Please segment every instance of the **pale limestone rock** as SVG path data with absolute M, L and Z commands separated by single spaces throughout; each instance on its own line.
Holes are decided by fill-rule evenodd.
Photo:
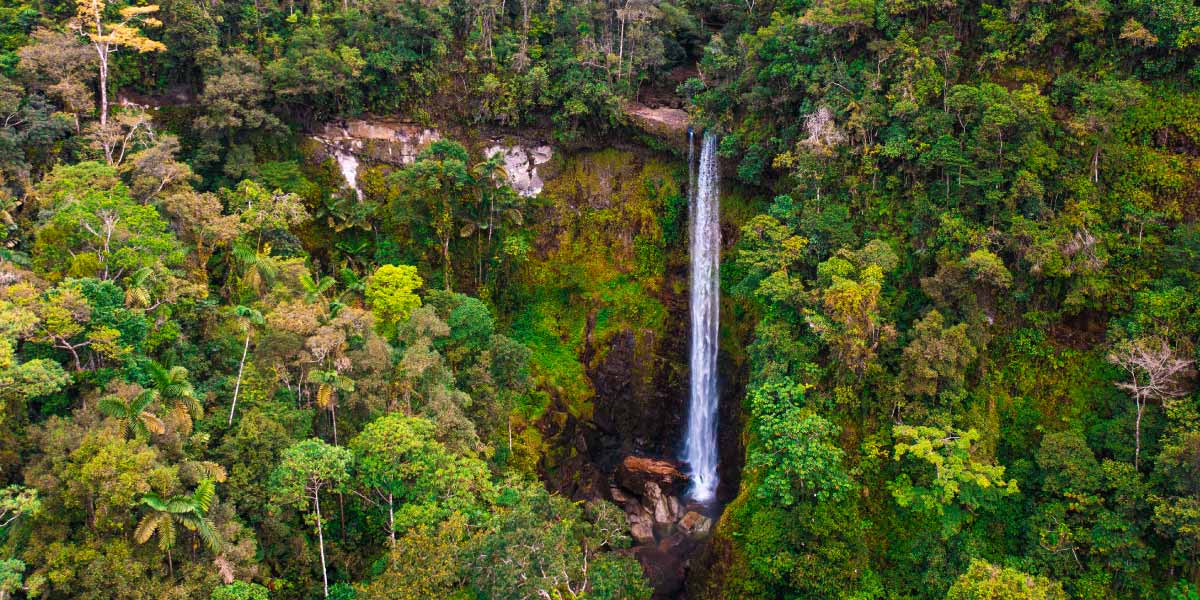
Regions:
M 535 196 L 541 192 L 544 186 L 544 182 L 538 172 L 537 166 L 547 162 L 553 157 L 553 150 L 549 145 L 529 146 L 518 145 L 510 146 L 495 144 L 485 150 L 485 155 L 490 158 L 500 154 L 503 158 L 504 168 L 509 185 L 522 196 L 528 197 Z

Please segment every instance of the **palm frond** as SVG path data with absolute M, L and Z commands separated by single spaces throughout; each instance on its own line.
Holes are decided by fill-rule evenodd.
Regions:
M 196 530 L 210 551 L 215 554 L 219 554 L 223 548 L 223 543 L 218 532 L 212 526 L 208 519 L 201 517 L 196 524 Z
M 165 432 L 165 425 L 159 417 L 151 413 L 145 412 L 141 412 L 137 417 L 137 422 L 140 422 L 148 432 L 160 435 Z
M 163 522 L 158 528 L 159 541 L 158 546 L 160 550 L 167 551 L 174 547 L 176 539 L 176 531 L 174 525 L 170 516 L 165 514 L 160 514 L 159 519 Z
M 134 532 L 134 539 L 137 544 L 145 544 L 154 534 L 161 524 L 160 513 L 155 512 L 146 515 L 142 518 Z
M 200 513 L 208 513 L 216 496 L 215 491 L 215 483 L 211 480 L 204 480 L 199 483 L 192 496 L 192 502 L 198 508 Z
M 144 495 L 141 501 L 143 504 L 157 511 L 165 511 L 167 506 L 165 501 L 160 496 L 152 492 Z
M 154 389 L 147 389 L 138 394 L 128 405 L 128 414 L 133 415 L 143 412 L 151 404 L 158 400 L 160 395 L 158 391 Z
M 166 512 L 176 515 L 185 515 L 196 511 L 196 507 L 190 496 L 174 496 L 166 502 Z
M 329 410 L 335 403 L 334 391 L 333 387 L 328 384 L 322 383 L 318 388 L 316 399 L 317 406 L 323 410 Z
M 225 481 L 227 477 L 227 471 L 223 466 L 215 462 L 209 461 L 186 461 L 186 465 L 188 469 L 200 472 L 201 476 L 197 477 L 202 481 L 206 479 L 211 480 L 215 483 L 221 483 Z
M 118 397 L 114 395 L 110 395 L 102 398 L 98 401 L 97 406 L 98 410 L 103 414 L 110 417 L 119 418 L 127 418 L 128 405 Z

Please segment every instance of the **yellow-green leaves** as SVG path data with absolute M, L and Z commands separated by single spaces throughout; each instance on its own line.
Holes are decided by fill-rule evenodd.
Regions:
M 417 273 L 416 267 L 405 265 L 382 265 L 366 283 L 365 294 L 366 301 L 375 317 L 378 330 L 387 335 L 391 335 L 396 325 L 408 319 L 413 310 L 421 306 L 421 299 L 413 292 L 424 284 L 423 280 Z
M 889 486 L 899 506 L 933 512 L 943 517 L 943 535 L 948 536 L 958 530 L 963 523 L 971 519 L 975 511 L 990 504 L 1000 497 L 1018 493 L 1016 479 L 1004 480 L 1005 468 L 979 456 L 977 450 L 981 435 L 974 428 L 965 431 L 950 427 L 937 427 L 898 425 L 892 430 L 896 440 L 894 457 L 897 462 L 908 457 L 904 471 Z

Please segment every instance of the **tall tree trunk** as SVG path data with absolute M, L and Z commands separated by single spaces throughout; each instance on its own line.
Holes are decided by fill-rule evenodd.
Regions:
M 1135 470 L 1139 469 L 1140 461 L 1140 427 L 1143 415 L 1144 407 L 1144 401 L 1138 400 L 1136 403 L 1137 408 L 1135 426 Z
M 314 494 L 314 500 L 318 531 L 320 557 L 322 570 L 324 597 L 328 599 L 329 593 L 329 588 L 328 584 L 326 560 L 324 545 L 323 530 L 319 497 L 319 489 Z
M 451 291 L 451 259 L 449 249 L 450 236 L 448 235 L 442 239 L 442 247 L 444 271 L 444 285 L 445 291 Z
M 333 443 L 334 446 L 338 446 L 337 426 L 336 419 L 336 399 L 330 408 Z M 338 392 L 334 392 L 335 394 Z
M 240 384 L 242 379 L 244 366 L 248 351 L 248 347 L 251 337 L 251 331 L 248 325 L 247 330 L 242 357 L 239 366 L 238 374 L 229 417 L 227 425 L 232 426 L 237 401 L 240 390 Z
M 99 81 L 100 103 L 100 124 L 102 128 L 107 125 L 108 107 L 107 85 L 108 77 L 108 51 L 97 46 L 97 50 L 99 57 Z M 97 20 L 97 29 L 100 30 L 100 24 Z M 111 163 L 111 154 L 109 157 Z

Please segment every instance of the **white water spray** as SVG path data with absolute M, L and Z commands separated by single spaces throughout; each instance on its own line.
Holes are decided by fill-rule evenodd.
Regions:
M 706 131 L 703 138 L 698 167 L 690 193 L 690 242 L 691 264 L 690 300 L 691 322 L 690 367 L 690 403 L 683 458 L 689 465 L 693 482 L 691 497 L 698 502 L 708 502 L 715 497 L 718 482 L 717 419 L 718 415 L 717 364 L 719 317 L 719 261 L 721 248 L 719 218 L 719 165 L 716 153 L 717 135 Z M 692 137 L 689 130 L 689 146 Z
M 334 152 L 334 157 L 339 166 L 340 171 L 349 187 L 354 190 L 358 200 L 362 202 L 363 194 L 357 183 L 357 172 L 359 164 L 357 159 L 352 153 L 340 151 Z

